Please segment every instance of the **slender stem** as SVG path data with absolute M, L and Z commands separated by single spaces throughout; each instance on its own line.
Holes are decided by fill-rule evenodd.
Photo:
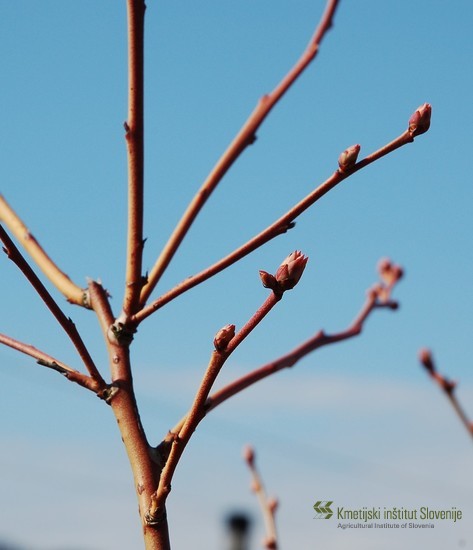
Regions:
M 31 345 L 21 342 L 1 333 L 0 335 L 0 343 L 36 359 L 38 364 L 56 371 L 63 375 L 69 380 L 76 383 L 93 392 L 99 394 L 102 389 L 92 377 L 83 374 Z
M 262 305 L 249 320 L 239 331 L 229 343 L 225 350 L 226 354 L 226 359 L 231 354 L 256 327 L 282 298 L 282 294 L 278 294 L 271 292 L 270 294 Z
M 271 93 L 264 95 L 239 132 L 217 163 L 191 202 L 158 258 L 149 275 L 147 283 L 142 289 L 140 301 L 142 306 L 145 304 L 203 206 L 220 181 L 245 149 L 256 140 L 256 132 L 269 113 L 315 57 L 318 51 L 320 43 L 332 24 L 333 17 L 339 0 L 328 0 L 325 11 L 317 28 L 306 49 L 296 63 Z
M 373 310 L 380 308 L 396 309 L 397 303 L 390 299 L 390 293 L 394 285 L 385 288 L 387 292 L 383 300 L 379 299 L 377 293 L 373 291 L 368 293 L 368 297 L 357 315 L 348 328 L 342 331 L 330 335 L 321 330 L 312 337 L 288 353 L 269 363 L 235 380 L 209 396 L 206 403 L 206 414 L 222 403 L 255 383 L 284 369 L 292 367 L 305 356 L 321 347 L 355 337 L 361 333 L 365 322 Z M 170 433 L 178 433 L 185 421 L 185 416 L 177 425 L 173 427 Z
M 159 522 L 159 518 L 163 517 L 163 511 L 167 497 L 171 490 L 171 482 L 179 461 L 191 437 L 201 420 L 205 415 L 205 403 L 212 386 L 225 362 L 226 356 L 223 352 L 214 351 L 198 390 L 188 415 L 185 420 L 178 434 L 172 434 L 172 443 L 169 455 L 162 472 L 158 488 L 156 492 L 151 499 L 151 505 L 147 514 L 147 518 L 150 523 Z
M 46 253 L 35 238 L 29 231 L 27 227 L 9 205 L 1 194 L 0 197 L 0 222 L 4 223 L 18 240 L 44 274 L 52 283 L 66 298 L 69 302 L 77 305 L 84 306 L 84 290 L 72 282 L 70 278 L 64 273 L 59 268 Z
M 471 437 L 473 438 L 473 422 L 470 421 L 459 401 L 454 391 L 450 392 L 445 392 L 451 404 L 457 415 L 465 427 Z
M 457 384 L 438 372 L 430 350 L 424 349 L 419 352 L 419 360 L 430 376 L 440 388 L 447 397 L 455 412 L 471 437 L 473 438 L 473 423 L 468 417 L 465 411 L 461 405 L 456 395 L 456 391 Z
M 166 500 L 171 490 L 171 482 L 178 463 L 191 437 L 198 425 L 205 416 L 207 400 L 212 387 L 221 369 L 228 358 L 234 351 L 280 300 L 282 295 L 277 295 L 273 291 L 251 318 L 231 340 L 223 350 L 215 350 L 212 354 L 207 368 L 188 414 L 177 430 L 169 433 L 166 440 L 171 444 L 169 454 L 162 472 L 158 488 L 152 499 L 147 516 L 149 522 L 157 521 L 162 515 Z
M 47 290 L 27 262 L 1 225 L 0 226 L 0 239 L 5 245 L 4 249 L 8 256 L 17 266 L 22 272 L 33 287 L 69 337 L 76 349 L 91 377 L 95 381 L 98 388 L 105 389 L 106 383 L 98 370 L 73 321 L 67 317 Z
M 206 269 L 186 279 L 167 292 L 133 316 L 133 322 L 138 324 L 153 313 L 180 295 L 222 271 L 277 236 L 287 231 L 292 225 L 295 219 L 337 185 L 358 171 L 399 148 L 414 140 L 408 130 L 395 139 L 369 155 L 357 163 L 350 169 L 343 172 L 338 170 L 276 221 L 230 254 Z
M 264 543 L 266 550 L 277 550 L 278 546 L 278 542 L 275 518 L 275 513 L 277 506 L 277 501 L 272 499 L 268 499 L 261 477 L 255 465 L 255 453 L 253 448 L 249 446 L 244 450 L 244 457 L 250 471 L 251 477 L 251 488 L 258 500 L 261 510 L 265 527 L 266 535 Z
M 137 310 L 142 283 L 143 221 L 144 160 L 144 88 L 143 84 L 144 64 L 144 24 L 145 4 L 143 0 L 127 0 L 128 26 L 128 57 L 129 79 L 128 119 L 125 124 L 127 148 L 128 154 L 128 228 L 126 274 L 126 285 L 123 306 L 123 311 L 127 317 Z
M 377 308 L 392 308 L 395 302 L 378 303 L 374 297 L 368 297 L 360 312 L 350 326 L 343 331 L 333 334 L 326 334 L 324 331 L 320 331 L 311 338 L 285 355 L 255 370 L 227 385 L 210 396 L 207 402 L 207 413 L 228 399 L 233 396 L 259 381 L 283 369 L 292 367 L 304 357 L 319 348 L 331 344 L 352 338 L 361 334 L 364 322 L 372 311 Z

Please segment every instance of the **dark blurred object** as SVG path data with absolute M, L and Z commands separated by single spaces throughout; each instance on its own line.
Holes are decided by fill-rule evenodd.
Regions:
M 229 541 L 228 550 L 249 550 L 249 534 L 251 526 L 251 520 L 248 514 L 237 512 L 228 515 L 226 519 L 226 524 L 229 535 Z

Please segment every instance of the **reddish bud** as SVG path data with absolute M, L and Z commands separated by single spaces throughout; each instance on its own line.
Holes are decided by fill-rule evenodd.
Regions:
M 358 155 L 360 151 L 361 147 L 358 143 L 349 147 L 339 155 L 338 161 L 339 167 L 342 172 L 348 170 L 354 166 L 357 160 Z
M 417 109 L 414 113 L 409 120 L 408 129 L 412 137 L 420 135 L 424 133 L 429 129 L 431 120 L 431 104 L 425 103 Z
M 427 348 L 423 348 L 419 351 L 418 356 L 418 358 L 420 362 L 426 369 L 429 373 L 433 375 L 435 372 L 435 368 L 432 355 L 430 351 L 431 350 L 425 349 Z
M 378 271 L 383 282 L 388 286 L 392 286 L 401 279 L 404 273 L 402 267 L 399 266 L 392 263 L 389 259 L 386 258 L 379 261 L 378 266 Z
M 391 269 L 392 265 L 392 261 L 388 258 L 381 258 L 383 259 L 379 260 L 377 268 L 380 275 L 387 272 Z
M 219 330 L 215 336 L 214 341 L 214 346 L 217 351 L 224 351 L 229 343 L 235 335 L 235 325 L 229 324 Z
M 265 271 L 261 270 L 260 269 L 259 273 L 262 283 L 265 288 L 268 288 L 274 291 L 278 288 L 278 284 L 276 278 L 271 274 Z
M 251 466 L 253 466 L 255 457 L 255 453 L 253 447 L 249 445 L 247 445 L 243 450 L 243 457 L 246 462 Z
M 284 291 L 292 289 L 299 281 L 303 273 L 309 257 L 304 256 L 301 252 L 296 250 L 287 257 L 282 263 L 278 269 L 275 276 L 280 291 Z

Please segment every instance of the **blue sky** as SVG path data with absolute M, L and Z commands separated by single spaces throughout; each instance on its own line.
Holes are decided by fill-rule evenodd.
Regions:
M 458 393 L 473 417 L 471 249 L 473 188 L 470 175 L 473 82 L 471 70 L 473 8 L 469 2 L 422 1 L 389 3 L 343 1 L 315 62 L 260 128 L 256 144 L 245 152 L 207 204 L 162 281 L 161 292 L 220 258 L 272 222 L 334 171 L 340 151 L 360 142 L 364 156 L 402 133 L 413 110 L 426 101 L 433 105 L 432 127 L 427 135 L 347 180 L 301 217 L 295 228 L 219 276 L 176 300 L 141 327 L 133 348 L 138 396 L 150 441 L 157 441 L 186 411 L 209 356 L 215 331 L 229 322 L 241 326 L 266 297 L 257 270 L 273 271 L 294 248 L 311 257 L 303 278 L 224 367 L 222 384 L 280 355 L 322 328 L 330 332 L 345 328 L 363 303 L 365 290 L 376 280 L 375 264 L 384 255 L 405 266 L 406 276 L 395 293 L 401 304 L 399 312 L 376 312 L 360 338 L 316 352 L 295 368 L 261 384 L 217 410 L 199 427 L 177 474 L 169 504 L 174 548 L 203 548 L 222 548 L 222 516 L 235 507 L 255 514 L 254 546 L 262 536 L 261 522 L 240 455 L 243 444 L 254 443 L 269 492 L 282 500 L 278 520 L 283 547 L 309 550 L 322 543 L 334 548 L 453 548 L 472 541 L 471 443 L 443 396 L 416 364 L 417 348 L 431 345 L 441 370 L 460 383 Z M 80 285 L 86 277 L 100 278 L 113 295 L 115 311 L 119 310 L 124 276 L 126 193 L 126 158 L 122 127 L 126 116 L 126 16 L 124 2 L 19 2 L 0 2 L 2 193 L 61 267 Z M 146 157 L 145 268 L 149 270 L 183 209 L 263 93 L 270 91 L 302 52 L 323 10 L 324 2 L 160 2 L 148 1 L 146 35 Z M 110 410 L 90 395 L 7 348 L 1 348 L 0 536 L 35 550 L 99 550 L 141 547 L 131 477 Z M 470 519 L 455 527 L 440 525 L 431 533 L 343 533 L 313 520 L 312 504 L 319 498 L 357 505 L 461 507 Z M 0 264 L 2 286 L 0 330 L 80 367 L 69 343 L 13 265 L 4 258 Z M 106 373 L 106 359 L 98 326 L 90 313 L 64 305 Z

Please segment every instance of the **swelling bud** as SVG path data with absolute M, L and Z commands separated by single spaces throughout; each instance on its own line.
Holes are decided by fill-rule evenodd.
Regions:
M 425 103 L 417 109 L 414 113 L 409 120 L 408 130 L 412 137 L 415 137 L 424 133 L 427 132 L 430 126 L 431 118 L 431 104 Z
M 279 290 L 283 292 L 292 289 L 299 281 L 303 273 L 309 258 L 305 256 L 299 251 L 293 251 L 282 263 L 275 274 L 275 278 L 278 284 Z
M 353 167 L 356 163 L 361 147 L 358 143 L 349 147 L 344 151 L 340 155 L 338 159 L 339 168 L 342 173 L 348 170 Z
M 219 330 L 215 336 L 214 341 L 214 346 L 216 351 L 224 351 L 229 343 L 235 335 L 235 325 L 229 324 Z

